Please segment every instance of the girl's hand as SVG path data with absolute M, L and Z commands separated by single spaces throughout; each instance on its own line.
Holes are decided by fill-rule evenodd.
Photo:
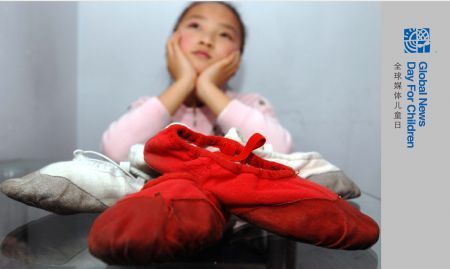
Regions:
M 240 51 L 235 51 L 225 58 L 213 64 L 207 68 L 201 73 L 197 79 L 196 87 L 198 92 L 203 86 L 210 85 L 214 85 L 220 88 L 234 75 L 239 68 L 240 60 Z
M 179 81 L 185 79 L 195 85 L 197 77 L 197 72 L 191 64 L 181 49 L 179 44 L 180 36 L 179 32 L 175 32 L 168 41 L 166 48 L 167 49 L 166 53 L 166 57 L 168 66 L 168 70 L 175 81 Z

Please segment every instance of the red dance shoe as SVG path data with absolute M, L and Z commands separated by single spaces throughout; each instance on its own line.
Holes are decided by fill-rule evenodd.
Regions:
M 147 185 L 139 192 L 126 196 L 104 212 L 96 219 L 90 231 L 88 241 L 90 253 L 109 264 L 136 265 L 143 265 L 155 262 L 163 262 L 190 255 L 220 240 L 224 229 L 226 220 L 220 205 L 211 194 L 198 188 L 197 184 L 184 174 L 180 173 L 165 175 L 153 181 L 151 186 Z
M 274 233 L 300 241 L 330 248 L 351 249 L 364 249 L 370 247 L 379 239 L 379 229 L 377 223 L 329 190 L 315 183 L 302 179 L 290 168 L 281 164 L 264 160 L 251 152 L 265 143 L 264 137 L 259 134 L 252 135 L 245 147 L 234 141 L 223 137 L 213 136 L 207 136 L 197 133 L 182 125 L 171 125 L 146 142 L 144 153 L 144 158 L 148 165 L 160 173 L 178 172 L 182 171 L 190 173 L 202 189 L 210 191 L 228 211 L 253 224 Z

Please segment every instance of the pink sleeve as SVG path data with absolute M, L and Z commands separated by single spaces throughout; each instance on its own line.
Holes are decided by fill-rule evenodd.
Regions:
M 101 148 L 104 153 L 115 161 L 122 161 L 127 159 L 129 150 L 133 144 L 144 143 L 168 124 L 170 120 L 170 116 L 167 110 L 157 97 L 142 97 L 131 105 L 127 113 L 122 116 L 116 121 L 113 122 L 103 134 L 101 144 Z
M 217 118 L 217 122 L 223 131 L 226 132 L 232 127 L 236 127 L 247 140 L 253 133 L 258 132 L 265 136 L 268 143 L 272 144 L 274 151 L 282 153 L 289 153 L 293 151 L 293 146 L 291 134 L 279 123 L 269 102 L 265 99 L 257 95 L 253 94 L 254 95 L 247 95 L 247 98 L 240 98 L 243 100 L 234 99 L 229 103 Z

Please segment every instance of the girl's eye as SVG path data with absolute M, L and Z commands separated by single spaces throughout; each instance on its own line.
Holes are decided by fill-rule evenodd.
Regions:
M 190 28 L 194 28 L 195 29 L 199 28 L 199 24 L 195 22 L 188 24 L 189 29 Z
M 221 33 L 220 36 L 226 38 L 230 40 L 232 40 L 232 36 L 230 34 L 226 33 Z

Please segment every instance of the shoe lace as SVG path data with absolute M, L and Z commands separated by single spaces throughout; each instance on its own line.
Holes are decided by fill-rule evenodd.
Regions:
M 134 179 L 136 179 L 136 177 L 134 176 L 128 171 L 114 161 L 108 157 L 100 153 L 93 151 L 87 151 L 79 149 L 78 149 L 74 151 L 73 154 L 75 157 L 79 155 L 81 155 L 85 156 L 89 154 L 99 157 L 110 163 L 130 177 Z

